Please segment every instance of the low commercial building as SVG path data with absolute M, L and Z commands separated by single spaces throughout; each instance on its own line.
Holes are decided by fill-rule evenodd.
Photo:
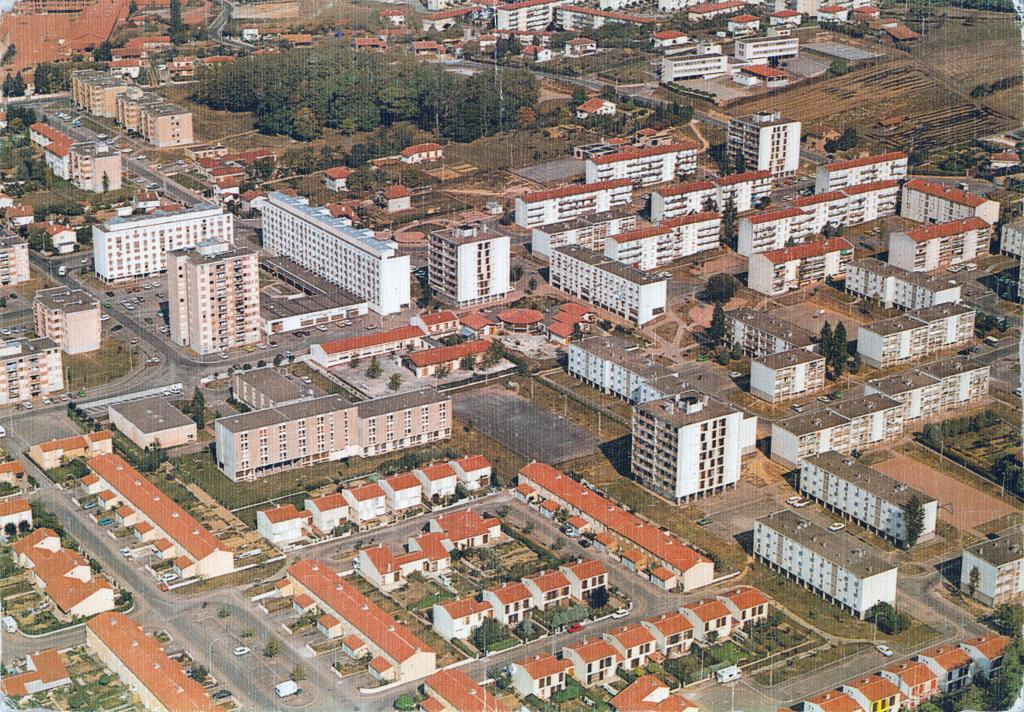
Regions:
M 698 47 L 694 54 L 684 53 L 663 55 L 661 62 L 659 80 L 664 84 L 697 79 L 706 80 L 726 75 L 730 72 L 730 66 L 729 57 L 718 51 Z
M 133 526 L 137 537 L 143 541 L 166 540 L 171 545 L 162 551 L 162 557 L 171 559 L 182 578 L 211 578 L 231 573 L 234 569 L 234 556 L 232 551 L 194 518 L 118 455 L 110 454 L 91 458 L 87 464 L 99 480 L 94 486 L 98 493 L 107 492 L 114 497 L 100 497 L 105 509 L 112 510 L 127 504 L 133 511 L 131 520 L 125 522 L 125 526 Z
M 36 291 L 33 301 L 33 311 L 35 331 L 39 336 L 51 339 L 59 346 L 62 351 L 70 355 L 84 353 L 99 349 L 101 345 L 102 330 L 100 302 L 82 290 L 73 290 L 65 286 L 60 286 Z
M 551 286 L 640 326 L 645 324 L 664 313 L 667 301 L 666 279 L 649 275 L 641 271 L 577 246 L 571 245 L 558 248 L 552 252 L 549 274 Z
M 405 682 L 426 676 L 436 670 L 436 653 L 405 626 L 392 617 L 321 561 L 315 560 L 302 560 L 289 567 L 285 594 L 304 594 L 310 597 L 321 614 L 318 627 L 330 639 L 354 634 L 365 643 L 374 658 L 370 665 L 370 673 L 378 679 L 387 682 Z
M 283 282 L 296 289 L 298 294 L 287 290 L 265 290 L 260 292 L 259 318 L 262 331 L 269 336 L 350 320 L 368 314 L 369 306 L 367 300 L 340 288 L 287 258 L 277 257 L 261 259 L 261 268 Z
M 28 451 L 29 456 L 42 470 L 49 470 L 58 467 L 68 461 L 77 458 L 90 458 L 100 455 L 113 453 L 112 432 L 108 430 L 100 430 L 79 435 L 33 444 Z
M 819 165 L 816 169 L 815 184 L 815 193 L 824 193 L 866 183 L 893 180 L 902 180 L 906 178 L 908 167 L 908 155 L 901 150 L 882 154 L 866 156 Z
M 515 199 L 515 223 L 521 227 L 532 228 L 558 223 L 583 216 L 605 213 L 613 209 L 629 205 L 632 200 L 633 184 L 628 178 L 600 182 L 573 185 L 530 193 Z
M 5 234 L 0 228 L 0 286 L 14 286 L 30 279 L 29 254 L 28 241 L 20 236 Z
M 91 616 L 115 609 L 115 589 L 109 582 L 93 575 L 89 562 L 81 553 L 63 547 L 60 536 L 50 528 L 39 528 L 14 542 L 12 546 L 18 565 L 30 572 L 31 582 L 55 604 L 57 616 L 65 621 Z
M 964 549 L 961 561 L 960 587 L 982 603 L 994 607 L 1006 604 L 1020 603 L 1024 598 L 1024 549 L 1021 545 L 1024 530 L 1020 525 L 1001 531 L 995 539 L 985 539 Z
M 874 258 L 870 257 L 850 262 L 846 267 L 845 290 L 849 293 L 874 301 L 886 309 L 897 307 L 909 310 L 915 310 L 942 304 L 958 304 L 961 300 L 961 285 L 954 280 L 930 275 L 926 273 L 909 271 Z
M 810 350 L 816 341 L 814 335 L 801 327 L 776 317 L 769 313 L 758 311 L 745 307 L 726 312 L 727 327 L 725 339 L 727 347 L 734 348 L 739 347 L 745 355 L 755 358 L 797 348 Z
M 737 60 L 748 64 L 759 65 L 766 65 L 772 62 L 793 58 L 799 56 L 799 38 L 794 36 L 759 37 L 737 38 L 734 45 L 734 54 Z
M 550 259 L 551 250 L 566 245 L 578 245 L 596 252 L 602 252 L 607 237 L 635 229 L 637 224 L 637 215 L 620 210 L 588 215 L 534 228 L 531 241 L 531 252 L 545 259 Z
M 754 254 L 748 259 L 748 286 L 755 291 L 772 296 L 801 288 L 809 284 L 815 284 L 845 274 L 847 265 L 852 261 L 854 250 L 853 245 L 843 238 L 827 238 L 820 241 Z
M 772 569 L 793 579 L 831 603 L 845 609 L 861 620 L 876 603 L 896 604 L 897 568 L 884 560 L 862 542 L 844 531 L 830 532 L 789 509 L 756 519 L 754 528 L 753 555 Z
M 639 404 L 634 407 L 632 425 L 632 470 L 634 478 L 643 486 L 677 503 L 698 496 L 725 490 L 739 482 L 743 454 L 753 452 L 756 442 L 757 418 L 723 402 L 696 391 L 689 391 L 666 398 Z
M 830 451 L 803 459 L 800 464 L 799 490 L 807 496 L 819 502 L 827 508 L 851 519 L 881 536 L 889 538 L 901 545 L 907 544 L 907 505 L 913 498 L 923 509 L 922 526 L 915 543 L 929 541 L 935 537 L 938 501 L 918 490 L 836 451 Z
M 644 147 L 630 147 L 618 152 L 588 158 L 585 163 L 585 182 L 590 184 L 622 179 L 627 179 L 638 185 L 648 185 L 673 181 L 677 176 L 688 174 L 696 170 L 698 145 L 690 142 Z
M 127 685 L 146 709 L 164 711 L 216 712 L 222 708 L 213 701 L 202 686 L 186 674 L 179 663 L 166 655 L 160 642 L 145 633 L 140 626 L 123 613 L 107 612 L 90 620 L 86 625 L 86 644 L 104 665 Z
M 989 392 L 990 366 L 963 356 L 957 356 L 884 378 L 870 380 L 865 385 L 865 394 L 882 393 L 905 404 L 904 419 L 907 423 L 923 418 L 942 414 L 954 409 L 969 406 L 984 398 Z
M 875 368 L 885 368 L 925 357 L 941 351 L 963 347 L 971 342 L 974 336 L 975 311 L 971 308 L 961 304 L 943 304 L 907 312 L 902 315 L 864 325 L 858 328 L 857 350 L 864 363 Z
M 423 349 L 426 344 L 425 340 L 426 334 L 422 327 L 412 325 L 362 335 L 342 338 L 310 346 L 310 355 L 314 362 L 325 369 L 349 364 L 353 361 L 360 361 L 403 351 L 413 351 Z
M 816 410 L 788 417 L 772 424 L 771 458 L 789 466 L 795 466 L 802 460 L 813 455 L 835 450 L 846 454 L 878 444 L 891 441 L 901 436 L 905 428 L 905 405 L 897 400 L 877 393 L 838 400 Z
M 721 217 L 720 213 L 708 211 L 663 220 L 659 225 L 620 233 L 606 238 L 604 252 L 605 256 L 644 271 L 654 270 L 684 257 L 715 249 L 720 245 Z
M 752 395 L 772 403 L 779 403 L 816 393 L 825 387 L 826 369 L 824 357 L 816 352 L 800 348 L 763 355 L 751 360 L 750 379 L 750 391 Z
M 145 449 L 152 447 L 170 448 L 197 441 L 197 424 L 163 397 L 155 396 L 143 399 L 113 404 L 108 407 L 108 414 L 112 425 L 140 448 Z
M 63 367 L 60 348 L 49 338 L 42 337 L 33 339 L 17 339 L 0 342 L 0 405 L 7 405 L 46 396 L 64 389 Z
M 936 224 L 976 217 L 980 218 L 990 225 L 996 224 L 999 220 L 1000 204 L 993 200 L 939 183 L 914 178 L 903 185 L 900 215 L 916 222 Z
M 992 226 L 980 217 L 972 217 L 899 232 L 892 232 L 889 237 L 888 262 L 896 267 L 915 272 L 930 272 L 953 265 L 970 262 L 979 257 L 989 254 L 989 244 L 992 234 Z
M 437 298 L 459 309 L 493 303 L 505 299 L 512 290 L 510 279 L 510 237 L 506 233 L 493 229 L 481 222 L 431 232 L 428 243 L 428 273 L 430 286 Z

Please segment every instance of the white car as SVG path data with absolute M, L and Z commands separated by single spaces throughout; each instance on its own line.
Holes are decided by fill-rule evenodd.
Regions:
M 250 648 L 243 646 L 239 646 L 235 648 L 233 652 L 235 656 L 243 656 L 248 654 L 251 652 Z
M 261 350 L 265 350 L 268 348 L 266 344 L 262 342 L 256 344 L 256 347 Z
M 785 500 L 786 504 L 793 505 L 802 500 L 802 496 L 795 495 L 790 497 Z
M 793 503 L 792 502 L 792 506 L 796 508 L 800 508 L 808 506 L 810 504 L 809 500 L 804 500 L 802 499 L 798 501 Z
M 828 530 L 832 532 L 841 531 L 839 530 L 845 529 L 845 524 L 840 522 L 835 522 L 829 525 Z
M 160 580 L 165 583 L 169 583 L 174 581 L 179 578 L 178 574 L 171 572 L 160 576 Z
M 103 321 L 107 321 L 111 318 L 110 317 L 108 314 L 103 314 L 100 318 L 101 322 Z
M 322 332 L 326 332 L 329 328 L 325 325 L 320 324 L 322 325 L 318 325 L 314 328 Z
M 879 644 L 876 646 L 876 650 L 886 657 L 890 657 L 894 654 L 891 648 L 884 644 Z
M 129 547 L 125 547 L 120 550 L 120 554 L 126 558 L 130 558 L 132 555 L 132 551 Z
M 611 614 L 611 618 L 616 619 L 620 619 L 628 616 L 629 612 L 627 609 L 619 609 Z

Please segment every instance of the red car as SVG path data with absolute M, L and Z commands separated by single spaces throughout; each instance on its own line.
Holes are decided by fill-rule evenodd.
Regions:
M 577 633 L 583 629 L 583 624 L 576 622 L 578 623 L 573 623 L 568 626 L 566 630 L 570 633 Z

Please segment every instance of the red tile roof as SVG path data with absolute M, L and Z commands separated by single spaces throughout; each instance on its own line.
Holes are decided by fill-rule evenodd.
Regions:
M 964 645 L 972 646 L 988 659 L 991 660 L 1001 657 L 1012 640 L 1007 636 L 995 634 L 987 634 L 982 636 L 973 637 L 964 641 Z
M 595 157 L 590 160 L 599 166 L 617 162 L 684 152 L 696 151 L 698 147 L 695 143 L 687 141 L 678 143 L 640 148 L 630 148 L 620 152 Z
M 702 622 L 708 622 L 716 620 L 720 618 L 731 616 L 731 613 L 724 603 L 716 599 L 712 599 L 705 601 L 699 601 L 684 605 L 684 608 L 692 611 Z
M 873 703 L 880 700 L 899 695 L 899 688 L 887 679 L 876 674 L 863 677 L 856 680 L 845 683 L 844 687 L 854 688 L 861 692 L 869 701 Z
M 385 331 L 333 340 L 319 345 L 326 354 L 337 354 L 370 347 L 408 340 L 424 336 L 423 330 L 417 326 L 405 326 Z
M 454 321 L 458 321 L 458 316 L 452 311 L 447 310 L 443 311 L 426 313 L 419 315 L 424 324 L 431 326 L 448 323 Z
M 27 500 L 20 498 L 17 498 L 0 502 L 0 518 L 22 513 L 31 512 L 31 507 Z
M 443 608 L 453 620 L 465 618 L 475 614 L 480 614 L 492 609 L 489 603 L 479 601 L 473 596 L 466 596 L 466 597 L 438 604 Z
M 617 652 L 607 641 L 601 638 L 588 639 L 575 644 L 566 646 L 569 649 L 574 651 L 585 663 L 594 662 L 610 657 L 617 657 Z
M 913 229 L 906 231 L 906 236 L 915 242 L 921 242 L 958 235 L 969 231 L 989 229 L 990 225 L 984 220 L 978 217 L 969 218 Z
M 502 322 L 518 326 L 534 324 L 540 322 L 543 318 L 543 313 L 534 309 L 528 309 L 514 308 L 505 310 L 497 314 L 497 318 Z
M 270 523 L 274 524 L 297 519 L 310 520 L 312 515 L 308 512 L 304 510 L 298 510 L 294 504 L 286 504 L 266 510 L 262 510 L 262 514 L 267 518 Z
M 454 543 L 481 536 L 489 532 L 492 528 L 500 526 L 500 521 L 493 517 L 485 519 L 477 511 L 466 509 L 442 515 L 433 520 L 441 531 Z
M 746 218 L 753 224 L 759 224 L 806 215 L 800 208 L 794 207 L 790 207 L 763 212 Z
M 516 602 L 533 598 L 525 585 L 521 582 L 511 582 L 500 587 L 488 590 L 503 604 L 506 605 Z
M 740 611 L 748 610 L 757 606 L 764 605 L 771 603 L 771 599 L 757 588 L 750 586 L 741 586 L 725 592 L 720 597 L 728 598 Z
M 530 203 L 559 198 L 569 197 L 633 185 L 630 179 L 617 179 L 607 181 L 584 184 L 575 184 L 526 194 L 522 198 L 524 202 Z
M 542 655 L 538 654 L 515 662 L 515 664 L 524 669 L 533 680 L 538 680 L 546 677 L 568 672 L 573 666 L 569 660 L 557 658 L 554 654 L 549 653 Z
M 324 171 L 325 175 L 332 180 L 343 179 L 347 179 L 353 173 L 352 169 L 345 167 L 333 167 Z
M 728 186 L 743 182 L 763 180 L 771 178 L 771 172 L 766 170 L 764 171 L 751 171 L 720 177 L 715 182 L 720 186 Z
M 457 477 L 457 473 L 448 462 L 442 462 L 426 467 L 420 469 L 426 476 L 429 481 L 433 482 Z
M 490 347 L 490 341 L 481 340 L 465 342 L 460 344 L 413 352 L 408 355 L 409 360 L 418 368 L 458 361 L 468 356 L 479 356 L 487 352 Z
M 936 675 L 924 662 L 904 661 L 885 668 L 885 671 L 893 673 L 901 679 L 905 685 L 912 688 L 926 683 L 930 681 L 936 680 Z
M 469 677 L 466 673 L 460 670 L 450 668 L 436 672 L 426 679 L 425 686 L 435 693 L 452 709 L 462 712 L 510 712 L 506 706 Z
M 823 240 L 767 251 L 762 256 L 774 264 L 781 264 L 787 262 L 807 259 L 842 250 L 852 250 L 854 246 L 842 238 L 828 238 Z
M 834 162 L 826 165 L 826 168 L 830 171 L 837 171 L 894 161 L 902 159 L 907 159 L 907 153 L 900 151 L 881 154 Z

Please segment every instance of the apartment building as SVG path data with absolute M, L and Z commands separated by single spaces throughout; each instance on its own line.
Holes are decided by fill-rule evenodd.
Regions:
M 284 404 L 215 420 L 218 467 L 233 481 L 248 481 L 276 472 L 319 462 L 339 460 L 354 456 L 365 457 L 447 439 L 451 434 L 451 399 L 431 389 L 423 389 L 354 404 L 332 395 Z
M 729 57 L 722 54 L 719 48 L 712 52 L 710 48 L 698 47 L 694 53 L 665 54 L 662 58 L 660 68 L 659 81 L 664 84 L 696 79 L 707 80 L 726 75 L 730 72 Z
M 0 232 L 0 286 L 13 286 L 29 280 L 30 276 L 28 241 L 20 236 Z
M 605 256 L 644 271 L 651 271 L 687 256 L 714 249 L 720 245 L 721 215 L 716 212 L 700 212 L 664 220 L 658 225 L 620 233 L 606 238 L 604 252 Z
M 915 310 L 943 304 L 956 304 L 961 302 L 961 285 L 955 281 L 919 272 L 908 271 L 872 257 L 851 261 L 846 268 L 845 290 L 862 298 L 872 300 L 887 309 L 897 307 L 909 310 Z
M 437 298 L 459 309 L 502 301 L 512 290 L 510 279 L 510 237 L 505 233 L 490 228 L 484 223 L 462 225 L 430 233 L 428 245 L 428 276 L 430 286 Z
M 880 181 L 903 180 L 907 177 L 908 167 L 908 158 L 906 153 L 899 151 L 867 156 L 819 165 L 816 170 L 815 183 L 815 193 L 825 193 L 844 189 L 852 186 Z
M 999 251 L 1004 254 L 1010 254 L 1019 257 L 1024 256 L 1024 220 L 1016 220 L 1016 221 L 1005 223 L 1001 228 Z
M 753 452 L 756 442 L 757 418 L 697 391 L 688 391 L 671 397 L 639 404 L 634 407 L 632 423 L 632 470 L 634 478 L 643 486 L 678 503 L 700 495 L 723 491 L 740 480 L 742 454 Z
M 552 287 L 614 314 L 621 318 L 641 326 L 658 317 L 665 311 L 667 300 L 666 280 L 646 273 L 578 246 L 570 245 L 555 249 L 552 253 L 549 271 L 549 279 Z
M 288 378 L 271 366 L 247 370 L 237 370 L 232 376 L 230 388 L 232 397 L 252 409 L 262 409 L 296 401 L 324 395 L 322 390 L 311 384 L 304 384 L 296 379 Z
M 980 218 L 990 225 L 996 224 L 999 220 L 1000 206 L 998 202 L 940 183 L 914 178 L 903 185 L 900 209 L 900 215 L 914 221 L 924 223 L 942 223 L 974 217 Z
M 608 236 L 630 231 L 636 228 L 638 219 L 637 214 L 618 209 L 602 213 L 594 214 L 533 228 L 531 243 L 531 252 L 545 259 L 550 259 L 551 250 L 566 245 L 578 245 L 597 252 L 603 251 L 605 242 Z
M 740 218 L 738 224 L 737 252 L 741 255 L 748 257 L 757 253 L 778 250 L 790 245 L 802 243 L 808 238 L 815 234 L 814 215 L 798 207 L 789 207 L 769 210 Z
M 761 112 L 754 114 L 730 119 L 727 144 L 729 159 L 735 162 L 740 155 L 748 168 L 770 171 L 775 179 L 793 175 L 799 165 L 800 153 L 801 123 L 784 118 L 777 112 Z M 737 40 L 737 45 L 744 40 Z
M 71 98 L 74 105 L 94 116 L 112 118 L 116 116 L 116 107 L 117 97 L 128 90 L 130 84 L 125 78 L 94 70 L 79 70 L 71 73 Z
M 620 542 L 639 551 L 653 568 L 664 568 L 686 592 L 711 584 L 714 577 L 714 564 L 676 537 L 628 512 L 588 487 L 547 464 L 535 461 L 519 470 L 517 496 L 534 502 L 544 499 L 586 520 L 597 534 L 599 543 L 602 537 L 613 546 L 598 545 L 609 551 L 617 549 Z
M 220 207 L 200 205 L 172 212 L 155 211 L 147 214 L 112 218 L 100 225 L 93 226 L 93 252 L 94 268 L 98 276 L 106 282 L 115 282 L 151 276 L 167 270 L 167 256 L 170 251 L 188 248 L 207 240 L 233 241 L 234 231 L 233 215 Z
M 847 267 L 852 260 L 854 251 L 853 245 L 843 238 L 827 238 L 823 240 L 750 255 L 748 262 L 748 286 L 753 290 L 767 295 L 774 296 L 844 275 Z
M 803 459 L 832 450 L 847 453 L 894 440 L 904 434 L 906 405 L 897 400 L 878 393 L 867 395 L 841 399 L 816 410 L 788 417 L 772 424 L 771 458 L 789 466 L 795 466 Z
M 842 225 L 852 226 L 895 215 L 900 192 L 900 182 L 895 180 L 888 180 L 856 185 L 845 188 L 841 191 L 846 197 L 846 209 Z
M 108 406 L 108 415 L 112 425 L 136 445 L 144 450 L 152 447 L 171 448 L 196 441 L 198 433 L 196 423 L 163 397 L 154 396 L 137 400 L 125 401 Z
M 865 385 L 865 394 L 882 393 L 905 404 L 904 420 L 908 422 L 944 413 L 950 410 L 968 406 L 985 397 L 989 389 L 990 369 L 988 365 L 963 356 L 955 356 L 909 371 L 883 378 L 870 380 Z
M 730 349 L 738 345 L 745 355 L 755 358 L 798 348 L 808 350 L 812 348 L 816 337 L 805 329 L 764 312 L 758 311 L 745 307 L 726 312 L 727 327 L 725 340 Z
M 831 532 L 790 510 L 784 510 L 755 520 L 753 543 L 753 555 L 772 569 L 792 578 L 829 602 L 863 619 L 870 608 L 880 602 L 896 604 L 897 568 L 887 562 L 861 541 L 843 531 Z
M 138 87 L 132 86 L 116 96 L 115 120 L 127 130 L 136 132 L 151 145 L 160 148 L 183 146 L 193 144 L 193 118 L 191 112 L 178 105 L 168 101 L 158 94 L 144 91 Z
M 555 20 L 555 8 L 568 0 L 523 0 L 525 1 L 508 4 L 495 9 L 495 28 L 500 31 L 517 31 L 521 32 L 536 31 L 545 31 Z
M 285 256 L 335 285 L 367 301 L 371 310 L 385 316 L 402 310 L 410 306 L 410 265 L 408 255 L 399 255 L 396 242 L 376 239 L 372 230 L 354 228 L 348 218 L 335 218 L 327 208 L 310 206 L 307 199 L 272 191 L 262 209 L 264 248 L 279 255 Z
M 261 340 L 259 305 L 260 301 L 259 259 L 256 251 L 247 247 L 234 247 L 228 240 L 205 240 L 192 247 L 168 252 L 168 307 L 171 339 L 177 344 L 188 347 L 200 354 L 219 353 L 257 343 Z
M 371 675 L 383 682 L 408 682 L 428 675 L 436 670 L 436 653 L 411 631 L 321 561 L 313 559 L 297 561 L 287 569 L 287 583 L 282 590 L 283 595 L 306 594 L 322 614 L 318 622 L 318 629 L 330 640 L 352 634 L 362 641 L 373 658 L 369 667 Z
M 640 185 L 648 185 L 673 181 L 677 176 L 695 172 L 697 165 L 697 145 L 691 142 L 683 142 L 644 147 L 631 147 L 618 152 L 588 158 L 585 163 L 585 182 L 591 184 L 626 179 Z
M 747 212 L 770 196 L 772 191 L 771 173 L 767 171 L 752 171 L 709 180 L 693 181 L 659 188 L 651 193 L 650 204 L 651 221 L 657 224 L 665 220 L 687 214 L 705 212 L 712 204 L 715 210 L 721 211 L 731 201 L 738 213 Z
M 858 328 L 857 350 L 864 363 L 875 368 L 884 368 L 925 357 L 940 351 L 962 347 L 973 341 L 975 313 L 972 308 L 959 304 L 941 304 L 907 312 L 898 316 L 864 325 Z
M 1009 603 L 1020 603 L 1024 597 L 1024 548 L 1021 544 L 1024 531 L 1019 525 L 1000 532 L 997 538 L 983 540 L 964 549 L 961 561 L 960 588 L 970 593 L 972 589 L 971 579 L 973 571 L 977 570 L 977 586 L 973 588 L 973 597 L 986 605 L 994 607 Z
M 110 611 L 97 616 L 86 623 L 86 644 L 103 665 L 123 681 L 146 709 L 164 711 L 217 712 L 222 708 L 213 701 L 202 685 L 186 675 L 180 663 L 166 655 L 161 643 L 145 633 L 141 626 L 122 613 Z
M 616 12 L 575 4 L 561 4 L 555 8 L 555 22 L 563 30 L 573 32 L 584 32 L 588 30 L 596 30 L 606 25 L 625 24 L 643 28 L 650 28 L 658 23 L 658 19 L 639 15 Z
M 879 535 L 890 539 L 903 546 L 907 540 L 906 506 L 915 498 L 923 510 L 923 525 L 916 542 L 929 541 L 935 537 L 938 503 L 934 498 L 902 482 L 860 463 L 851 457 L 835 451 L 829 451 L 801 460 L 798 490 L 832 511 L 848 517 Z
M 558 223 L 583 216 L 605 213 L 613 209 L 628 206 L 632 200 L 633 184 L 628 178 L 601 182 L 572 185 L 530 193 L 516 198 L 515 207 L 515 223 L 521 227 L 532 228 Z
M 768 37 L 759 37 L 737 38 L 734 44 L 734 55 L 737 60 L 749 65 L 766 65 L 772 62 L 799 56 L 799 38 L 794 36 Z
M 102 327 L 99 301 L 94 298 L 83 290 L 73 290 L 65 286 L 60 286 L 36 291 L 33 302 L 34 330 L 37 335 L 51 339 L 65 353 L 71 355 L 97 350 L 101 345 Z
M 760 356 L 751 360 L 750 381 L 750 393 L 755 396 L 771 403 L 779 403 L 816 393 L 825 387 L 826 368 L 824 357 L 816 352 L 801 348 L 797 348 Z
M 75 186 L 82 190 L 98 193 L 119 190 L 122 186 L 122 161 L 120 152 L 103 142 L 80 142 L 72 145 L 68 154 L 70 179 Z
M 614 335 L 600 335 L 585 338 L 569 344 L 566 368 L 569 374 L 608 394 L 614 395 L 632 403 L 642 403 L 667 397 L 680 392 L 692 386 L 681 367 L 670 367 L 658 361 L 643 350 L 642 344 Z
M 17 339 L 0 342 L 0 405 L 6 405 L 49 395 L 64 389 L 63 370 L 60 347 L 53 341 L 45 336 L 33 339 Z
M 981 256 L 989 254 L 989 245 L 992 235 L 992 226 L 978 216 L 903 231 L 893 232 L 889 236 L 888 262 L 893 265 L 912 272 L 931 272 L 953 265 L 970 262 Z
M 98 494 L 104 510 L 116 510 L 126 526 L 134 529 L 137 538 L 144 542 L 153 542 L 164 558 L 173 560 L 176 571 L 183 578 L 210 578 L 231 573 L 234 569 L 234 555 L 230 548 L 221 542 L 207 529 L 160 490 L 147 478 L 116 454 L 107 454 L 88 459 L 88 465 L 98 480 L 89 485 L 90 494 Z

